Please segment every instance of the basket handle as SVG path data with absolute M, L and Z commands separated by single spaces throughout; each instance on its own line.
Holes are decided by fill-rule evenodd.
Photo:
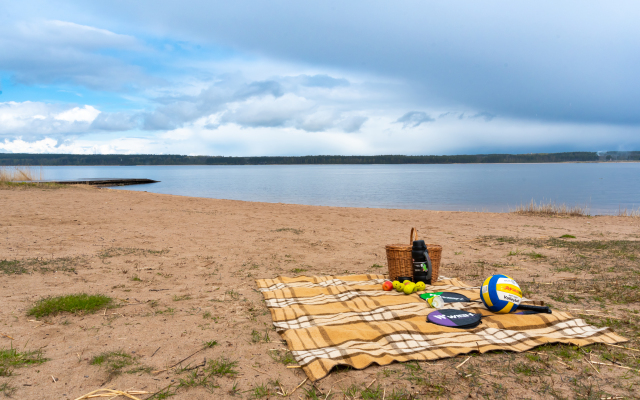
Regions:
M 410 240 L 410 241 L 409 245 L 413 245 L 413 241 L 418 240 L 418 231 L 413 226 L 411 229 Z

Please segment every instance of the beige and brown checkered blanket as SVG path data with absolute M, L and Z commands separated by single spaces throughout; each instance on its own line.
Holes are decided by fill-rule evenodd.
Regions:
M 479 299 L 479 287 L 471 287 L 456 279 L 441 278 L 435 285 L 426 287 L 426 292 L 447 291 L 461 293 L 471 299 L 471 303 L 448 303 L 447 308 L 463 309 L 484 314 L 482 322 L 477 328 L 466 330 L 439 326 L 426 321 L 426 315 L 433 311 L 417 294 L 407 295 L 394 291 L 386 292 L 381 289 L 381 284 L 385 279 L 385 275 L 353 275 L 264 279 L 256 282 L 265 299 L 277 331 L 281 333 L 294 357 L 311 380 L 322 379 L 337 365 L 347 365 L 360 370 L 374 363 L 381 365 L 412 360 L 433 360 L 476 351 L 507 350 L 521 352 L 546 343 L 569 343 L 582 346 L 595 343 L 619 343 L 627 340 L 606 328 L 597 328 L 565 312 L 555 311 L 551 314 L 518 315 L 514 314 L 494 314 L 485 309 Z

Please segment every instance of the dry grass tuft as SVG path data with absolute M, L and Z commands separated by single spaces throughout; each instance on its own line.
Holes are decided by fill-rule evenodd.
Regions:
M 42 167 L 21 166 L 0 166 L 0 182 L 34 181 L 43 180 L 44 173 Z
M 525 215 L 550 216 L 590 216 L 588 206 L 577 205 L 573 207 L 570 207 L 565 204 L 558 205 L 554 202 L 544 203 L 537 203 L 532 199 L 530 203 L 525 205 L 522 204 L 514 209 L 510 209 L 510 212 Z
M 632 210 L 634 209 L 628 210 L 627 208 L 623 209 L 620 208 L 618 213 L 617 216 L 624 217 L 629 217 L 640 218 L 640 208 L 636 209 L 638 210 Z

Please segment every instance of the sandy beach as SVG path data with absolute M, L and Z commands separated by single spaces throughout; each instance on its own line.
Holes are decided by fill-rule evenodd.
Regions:
M 175 399 L 282 397 L 276 391 L 291 391 L 306 378 L 298 368 L 288 368 L 269 353 L 283 348 L 254 279 L 282 276 L 386 273 L 385 244 L 409 242 L 409 231 L 414 225 L 427 242 L 443 245 L 441 275 L 477 284 L 492 273 L 506 273 L 520 283 L 528 297 L 546 302 L 555 308 L 583 313 L 590 323 L 609 326 L 631 340 L 623 346 L 639 349 L 640 218 L 606 216 L 588 217 L 545 217 L 510 214 L 323 207 L 207 199 L 95 188 L 4 188 L 0 192 L 0 261 L 4 260 L 0 296 L 0 349 L 42 350 L 46 363 L 16 367 L 9 376 L 0 376 L 8 395 L 23 399 L 75 399 L 100 387 L 146 391 L 141 400 L 170 386 L 174 389 L 198 365 L 225 357 L 236 362 L 237 375 L 216 377 L 214 387 L 182 387 L 172 392 Z M 418 371 L 401 364 L 360 370 L 341 370 L 316 383 L 317 390 L 341 400 L 351 385 L 382 387 L 388 400 L 392 393 L 412 393 L 418 398 L 437 396 L 448 398 L 572 398 L 599 392 L 630 398 L 639 396 L 638 353 L 599 345 L 593 354 L 566 357 L 550 348 L 544 354 L 485 354 L 467 361 L 462 378 L 455 367 L 467 357 L 418 364 Z M 116 307 L 85 315 L 63 314 L 41 318 L 26 315 L 39 298 L 77 293 L 102 294 L 112 297 Z M 90 364 L 95 355 L 119 350 L 131 356 L 131 365 L 113 374 L 104 366 Z M 511 370 L 517 365 L 530 366 L 531 373 L 498 372 L 508 359 Z M 169 368 L 215 339 L 218 345 L 202 350 L 174 368 Z M 311 387 L 308 381 L 290 397 L 303 398 Z

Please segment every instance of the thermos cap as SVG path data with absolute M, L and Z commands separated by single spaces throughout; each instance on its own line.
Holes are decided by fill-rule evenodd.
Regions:
M 413 249 L 426 249 L 427 247 L 424 241 L 425 240 L 415 240 L 417 241 L 413 241 Z

